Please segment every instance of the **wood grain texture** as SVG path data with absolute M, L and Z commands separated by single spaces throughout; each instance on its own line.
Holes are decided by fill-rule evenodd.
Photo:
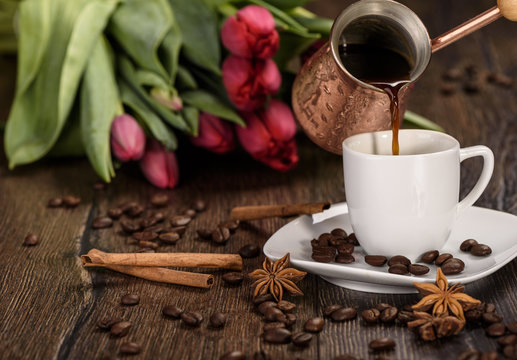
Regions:
M 262 349 L 273 359 L 328 359 L 345 352 L 367 359 L 375 357 L 366 348 L 372 338 L 386 335 L 396 339 L 397 347 L 390 355 L 393 359 L 451 359 L 469 345 L 484 351 L 497 349 L 495 341 L 485 337 L 483 329 L 469 329 L 450 339 L 427 343 L 417 341 L 412 333 L 399 325 L 367 327 L 358 319 L 344 323 L 327 323 L 308 348 L 299 350 L 290 345 L 269 345 L 259 339 L 262 326 L 261 316 L 252 309 L 249 279 L 237 287 L 227 286 L 221 279 L 222 271 L 195 269 L 215 276 L 215 284 L 210 290 L 155 283 L 108 271 L 83 269 L 78 256 L 93 248 L 111 252 L 133 251 L 138 247 L 130 238 L 122 234 L 118 223 L 111 229 L 91 230 L 92 220 L 120 203 L 134 200 L 147 204 L 151 196 L 159 191 L 146 183 L 131 165 L 118 172 L 112 184 L 102 191 L 92 189 L 96 177 L 85 159 L 49 160 L 8 172 L 4 155 L 0 161 L 0 251 L 8 261 L 0 265 L 0 357 L 8 359 L 99 359 L 106 355 L 116 358 L 121 342 L 134 341 L 142 345 L 143 353 L 133 359 L 217 359 L 229 350 L 242 350 L 249 356 Z M 238 205 L 291 204 L 323 201 L 338 202 L 344 200 L 341 158 L 318 149 L 304 137 L 299 136 L 300 165 L 290 173 L 280 174 L 252 161 L 246 154 L 239 152 L 220 157 L 188 146 L 180 146 L 178 156 L 182 173 L 180 188 L 167 192 L 171 200 L 166 215 L 179 214 L 198 198 L 206 199 L 209 208 L 193 220 L 182 239 L 175 245 L 162 247 L 161 251 L 236 253 L 242 245 L 253 243 L 261 245 L 288 219 L 270 219 L 243 223 L 227 245 L 219 246 L 197 239 L 195 228 L 212 228 L 229 216 L 230 209 Z M 458 94 L 448 97 L 440 95 L 441 75 L 448 68 L 473 64 L 484 70 L 501 71 L 517 79 L 517 48 L 512 45 L 516 24 L 501 20 L 434 55 L 428 70 L 415 86 L 409 108 L 439 123 L 464 146 L 483 144 L 493 149 L 496 161 L 493 179 L 477 205 L 517 214 L 517 83 L 510 89 L 488 86 L 477 95 Z M 360 311 L 383 301 L 399 306 L 418 300 L 418 295 L 374 295 L 339 288 L 309 274 L 300 285 L 306 296 L 287 299 L 297 304 L 297 331 L 306 319 L 322 313 L 324 306 L 337 303 L 356 307 Z M 420 15 L 432 35 L 436 36 L 493 5 L 492 0 L 420 1 L 402 1 Z M 495 274 L 467 286 L 467 292 L 482 301 L 494 303 L 507 322 L 517 320 L 517 262 L 513 261 Z M 205 320 L 199 329 L 186 328 L 180 321 L 164 318 L 160 310 L 168 304 L 203 313 Z M 134 323 L 128 335 L 121 340 L 97 329 L 96 321 L 108 315 L 118 315 Z M 474 185 L 482 164 L 472 159 L 462 166 L 462 197 Z M 317 0 L 309 6 L 323 15 L 334 17 L 352 1 Z M 46 204 L 49 198 L 69 194 L 80 196 L 83 202 L 75 209 L 47 209 Z M 207 320 L 214 310 L 230 314 L 226 327 L 218 330 L 207 328 Z M 127 293 L 138 293 L 141 298 L 140 304 L 132 307 L 120 306 L 120 298 Z M 41 235 L 41 244 L 31 248 L 22 247 L 22 240 L 29 231 Z M 244 272 L 249 272 L 261 265 L 262 257 L 244 260 Z M 12 64 L 0 69 L 0 78 L 5 79 L 4 68 L 13 71 Z M 3 100 L 0 114 L 8 114 Z

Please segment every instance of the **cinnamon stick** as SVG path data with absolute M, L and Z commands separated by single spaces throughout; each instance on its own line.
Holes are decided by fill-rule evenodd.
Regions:
M 237 254 L 194 253 L 107 253 L 96 249 L 92 249 L 85 255 L 80 256 L 84 267 L 104 265 L 118 265 L 148 267 L 174 267 L 227 269 L 236 270 L 242 270 L 242 258 Z
M 310 215 L 321 212 L 329 208 L 331 203 L 325 202 L 319 203 L 298 204 L 290 205 L 270 205 L 248 206 L 235 207 L 231 210 L 230 219 L 233 220 L 251 220 L 298 215 L 306 214 Z
M 96 264 L 95 266 L 106 268 L 111 270 L 141 278 L 148 280 L 165 283 L 175 284 L 195 287 L 204 288 L 209 288 L 213 285 L 214 281 L 213 275 L 180 271 L 157 267 L 128 266 L 120 265 Z

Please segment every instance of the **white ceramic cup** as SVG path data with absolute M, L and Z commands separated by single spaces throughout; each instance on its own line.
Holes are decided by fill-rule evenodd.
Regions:
M 423 130 L 401 130 L 399 134 L 400 156 L 392 156 L 392 131 L 387 131 L 359 134 L 343 140 L 344 183 L 351 223 L 358 240 L 365 251 L 371 255 L 383 255 L 387 256 L 404 255 L 414 261 L 426 251 L 442 248 L 449 236 L 457 216 L 476 201 L 485 189 L 491 177 L 494 166 L 493 152 L 485 146 L 474 146 L 461 149 L 458 141 L 450 136 L 439 132 Z M 475 186 L 463 200 L 459 203 L 460 175 L 460 164 L 464 159 L 482 155 L 484 162 L 482 172 Z

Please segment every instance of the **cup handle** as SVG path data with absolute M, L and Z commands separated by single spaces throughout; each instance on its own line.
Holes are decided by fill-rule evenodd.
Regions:
M 492 151 L 486 146 L 479 145 L 460 149 L 460 163 L 467 159 L 478 156 L 482 156 L 484 161 L 481 174 L 476 184 L 467 196 L 458 204 L 457 213 L 459 214 L 469 207 L 473 205 L 475 201 L 477 201 L 485 189 L 489 182 L 493 172 L 494 166 L 494 156 Z

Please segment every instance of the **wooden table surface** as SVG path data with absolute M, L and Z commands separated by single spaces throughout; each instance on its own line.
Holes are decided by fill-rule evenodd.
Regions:
M 253 309 L 248 279 L 239 287 L 226 287 L 221 278 L 222 272 L 215 272 L 215 285 L 209 290 L 159 284 L 107 271 L 86 271 L 81 265 L 79 256 L 94 247 L 113 252 L 135 250 L 129 239 L 119 234 L 119 224 L 107 230 L 91 230 L 92 220 L 114 206 L 126 201 L 148 202 L 151 195 L 160 192 L 145 181 L 134 167 L 125 166 L 105 191 L 94 190 L 95 175 L 85 159 L 50 160 L 8 171 L 3 154 L 0 163 L 0 359 L 99 359 L 107 355 L 116 359 L 121 342 L 134 341 L 142 345 L 144 351 L 134 359 L 216 359 L 229 350 L 242 350 L 250 357 L 261 349 L 273 359 L 329 359 L 347 352 L 363 359 L 374 358 L 367 348 L 369 340 L 382 336 L 394 337 L 398 346 L 387 355 L 394 359 L 453 359 L 468 346 L 484 351 L 498 349 L 495 340 L 486 337 L 482 328 L 469 327 L 453 338 L 427 343 L 416 340 L 415 335 L 401 325 L 365 327 L 359 319 L 341 323 L 328 323 L 307 349 L 299 350 L 290 345 L 270 345 L 261 340 L 262 319 Z M 178 153 L 181 169 L 181 185 L 168 193 L 172 202 L 166 211 L 170 216 L 186 208 L 196 198 L 206 199 L 208 209 L 193 220 L 186 233 L 176 246 L 162 247 L 164 251 L 235 252 L 243 245 L 253 243 L 263 245 L 270 235 L 286 223 L 286 219 L 255 221 L 243 224 L 227 245 L 220 247 L 198 239 L 194 229 L 214 226 L 226 217 L 233 206 L 249 204 L 295 203 L 326 200 L 335 202 L 344 200 L 341 158 L 319 149 L 302 135 L 299 139 L 300 165 L 288 174 L 277 173 L 253 161 L 242 151 L 221 157 L 183 145 Z M 493 179 L 476 205 L 517 214 L 517 84 L 510 89 L 488 86 L 476 95 L 456 94 L 445 98 L 440 94 L 441 74 L 451 67 L 473 64 L 484 71 L 500 71 L 517 79 L 516 24 L 500 19 L 494 24 L 435 54 L 429 67 L 415 88 L 409 108 L 438 122 L 464 146 L 484 144 L 493 149 L 496 161 Z M 298 321 L 294 329 L 300 329 L 305 319 L 321 314 L 324 306 L 335 303 L 366 309 L 382 301 L 400 307 L 417 299 L 419 295 L 378 295 L 342 289 L 309 274 L 300 284 L 306 296 L 286 299 L 296 302 Z M 493 5 L 491 0 L 402 1 L 414 9 L 435 36 Z M 467 292 L 478 299 L 495 304 L 506 321 L 517 321 L 517 262 L 513 261 L 494 274 L 467 286 Z M 205 321 L 200 328 L 188 329 L 178 321 L 163 318 L 161 311 L 166 304 L 174 304 L 186 309 L 200 311 L 206 318 L 215 310 L 229 313 L 228 325 L 220 330 L 208 329 Z M 107 315 L 120 315 L 134 324 L 126 338 L 116 339 L 97 329 L 96 321 Z M 12 60 L 3 58 L 0 67 L 2 97 L 1 116 L 6 116 L 13 71 Z M 482 163 L 470 159 L 462 168 L 462 194 L 466 194 L 477 178 Z M 75 209 L 47 209 L 46 204 L 49 198 L 69 194 L 80 196 L 82 203 Z M 317 0 L 309 7 L 324 15 L 332 17 L 352 1 Z M 141 295 L 140 305 L 122 308 L 119 298 L 128 292 Z M 21 245 L 28 231 L 41 235 L 41 245 L 29 248 Z M 263 261 L 262 257 L 244 260 L 245 273 L 257 268 Z

